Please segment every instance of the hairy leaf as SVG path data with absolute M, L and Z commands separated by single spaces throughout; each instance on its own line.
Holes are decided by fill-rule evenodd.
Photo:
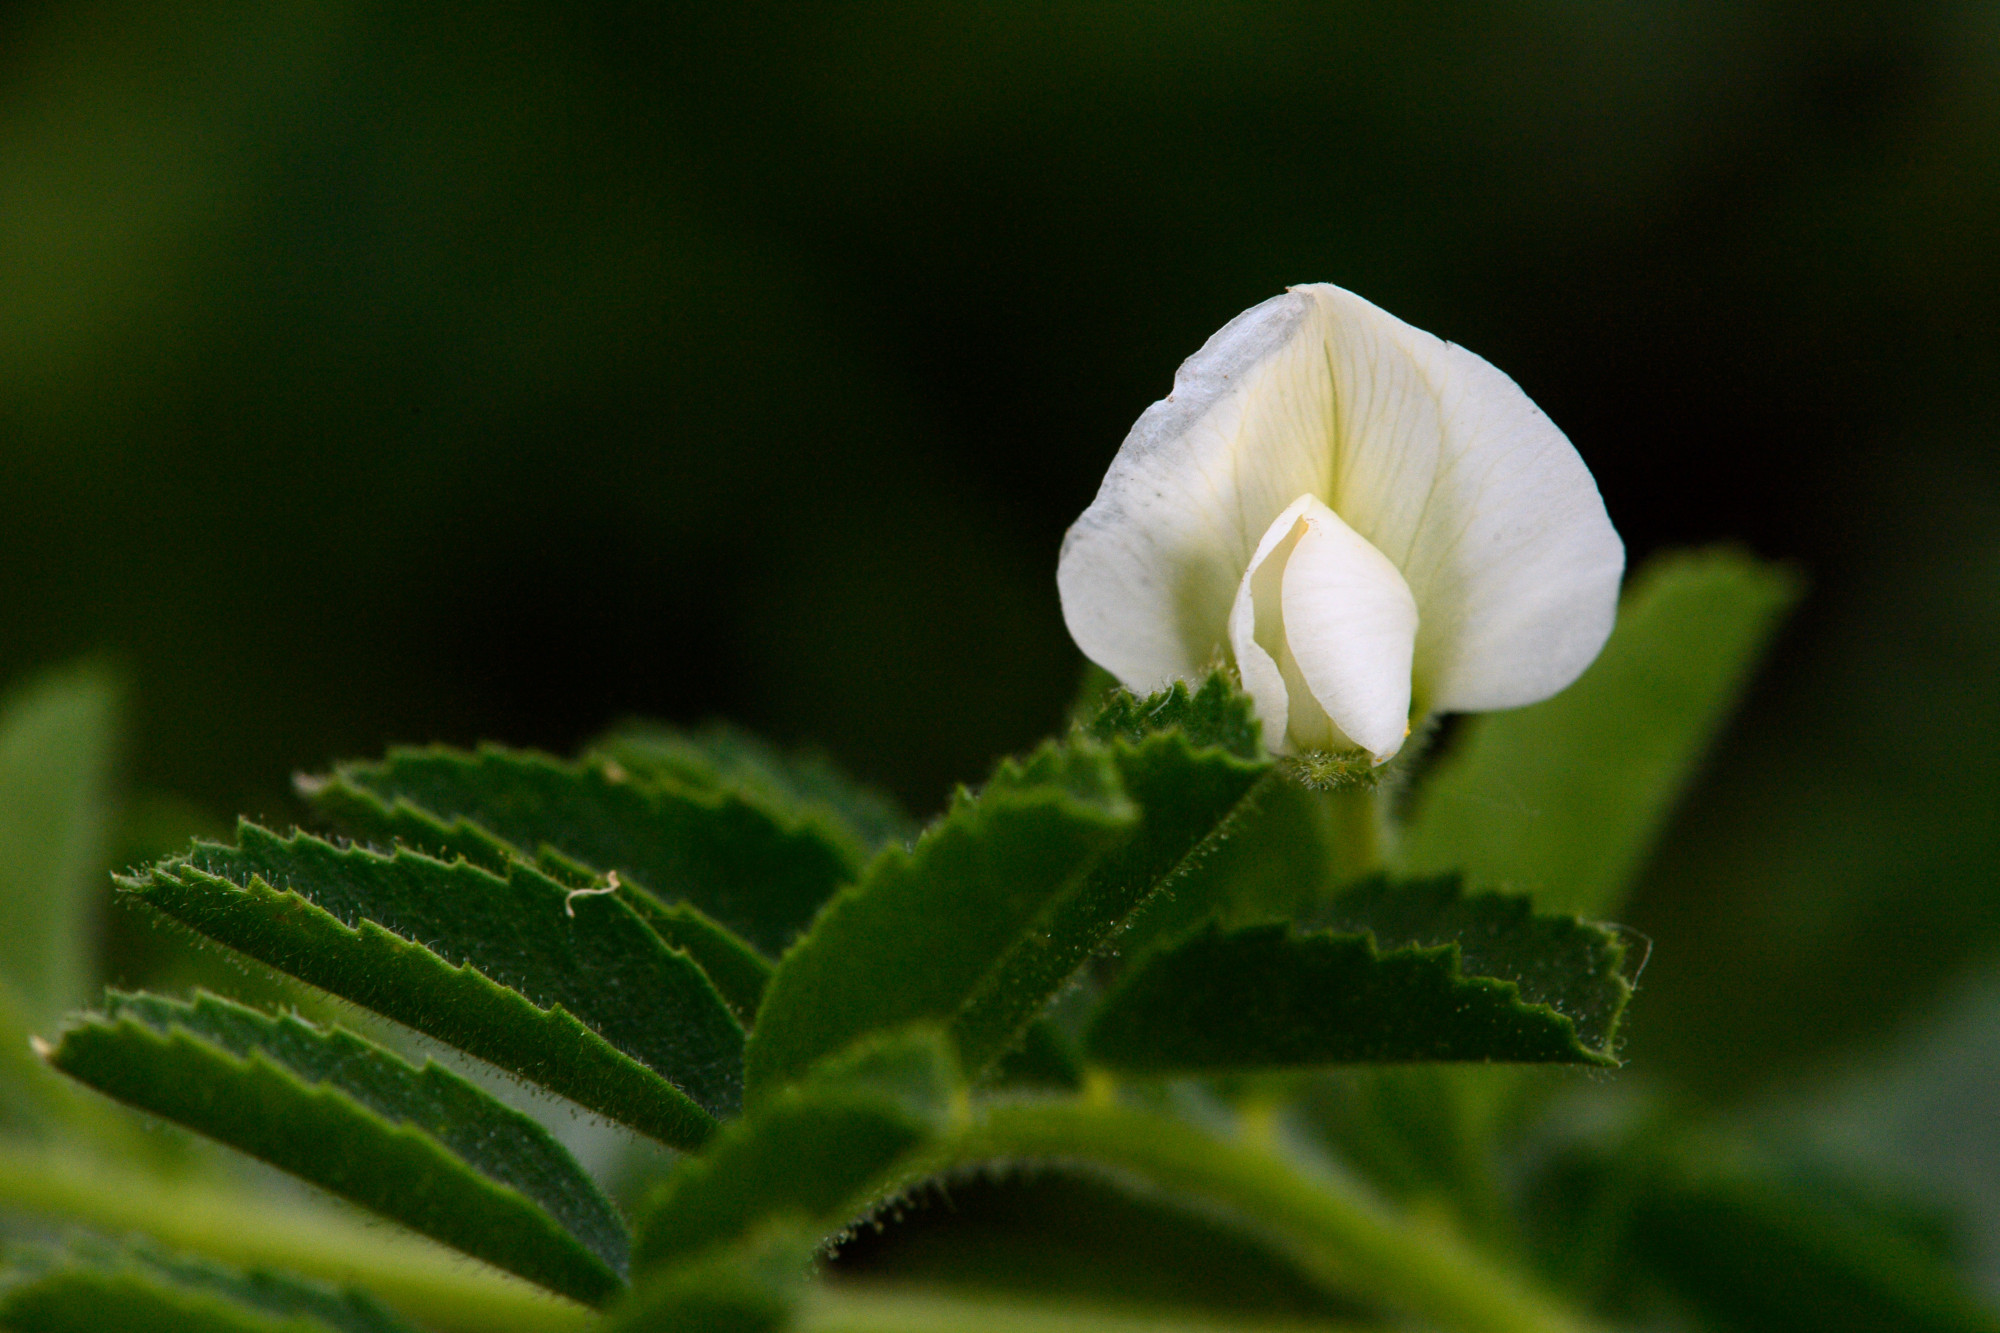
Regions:
M 36 1025 L 51 1022 L 84 999 L 91 973 L 89 915 L 102 883 L 101 856 L 110 761 L 116 726 L 116 691 L 102 672 L 85 667 L 43 675 L 0 703 L 0 939 L 0 981 L 11 989 L 24 1017 Z
M 602 890 L 614 881 L 544 842 L 537 847 L 515 846 L 462 816 L 448 822 L 402 798 L 391 803 L 337 774 L 329 778 L 298 779 L 298 785 L 325 812 L 350 829 L 384 842 L 399 842 L 442 859 L 463 858 L 504 877 L 518 864 L 527 863 L 572 889 Z M 743 940 L 688 902 L 667 903 L 640 885 L 619 878 L 613 892 L 671 946 L 687 953 L 707 974 L 741 1024 L 753 1019 L 773 965 Z
M 685 1160 L 649 1199 L 640 1216 L 634 1260 L 635 1272 L 685 1260 L 718 1246 L 735 1243 L 780 1219 L 792 1218 L 822 1238 L 845 1225 L 893 1178 L 898 1163 L 946 1124 L 963 1092 L 948 1041 L 940 1030 L 921 1028 L 868 1038 L 726 1127 L 699 1158 Z
M 1461 895 L 1454 879 L 1397 886 L 1380 879 L 1366 882 L 1338 898 L 1326 926 L 1309 930 L 1274 923 L 1225 931 L 1217 924 L 1140 960 L 1108 995 L 1094 1017 L 1087 1042 L 1091 1058 L 1114 1066 L 1152 1071 L 1208 1071 L 1367 1062 L 1448 1061 L 1612 1063 L 1616 1022 L 1632 989 L 1621 971 L 1625 949 L 1616 931 L 1570 918 L 1536 917 L 1525 899 Z
M 1122 689 L 1113 691 L 1094 717 L 1083 724 L 1083 730 L 1096 740 L 1141 742 L 1161 732 L 1178 731 L 1196 748 L 1219 748 L 1243 760 L 1259 760 L 1263 754 L 1256 715 L 1246 696 L 1237 691 L 1223 672 L 1211 672 L 1194 692 L 1177 680 L 1167 690 L 1142 698 Z
M 1727 548 L 1660 557 L 1639 574 L 1621 607 L 1618 625 L 1598 660 L 1569 689 L 1538 705 L 1466 719 L 1464 733 L 1421 787 L 1415 815 L 1402 839 L 1398 864 L 1408 874 L 1463 871 L 1479 884 L 1532 893 L 1543 909 L 1596 914 L 1613 912 L 1740 695 L 1800 585 L 1791 573 Z
M 29 1246 L 12 1249 L 0 1281 L 0 1326 L 23 1333 L 175 1333 L 195 1329 L 251 1333 L 410 1333 L 410 1326 L 355 1289 L 333 1289 L 267 1271 L 239 1271 L 198 1258 L 169 1254 L 144 1243 L 113 1244 L 82 1236 L 61 1247 Z
M 1357 1310 L 1331 1297 L 1260 1239 L 1207 1215 L 1192 1200 L 1123 1189 L 1093 1174 L 1057 1169 L 956 1173 L 896 1198 L 886 1225 L 857 1227 L 840 1243 L 829 1268 L 840 1284 L 900 1284 L 1045 1301 L 1131 1303 L 1221 1315 L 1327 1320 Z
M 830 819 L 871 852 L 892 841 L 906 841 L 918 833 L 918 825 L 889 796 L 854 780 L 821 755 L 785 753 L 754 736 L 727 725 L 716 724 L 694 731 L 682 731 L 653 724 L 633 723 L 617 729 L 589 747 L 592 756 L 610 760 L 634 772 L 668 777 L 700 790 L 745 790 L 777 809 Z
M 961 791 L 949 812 L 907 851 L 893 847 L 879 856 L 860 882 L 839 893 L 775 974 L 746 1051 L 746 1082 L 751 1098 L 767 1097 L 819 1059 L 842 1049 L 866 1033 L 925 1020 L 952 1021 L 1022 941 L 1044 948 L 1049 908 L 1080 887 L 1099 856 L 1131 832 L 1138 814 L 1123 793 L 1116 768 L 1102 752 L 1050 747 L 1023 763 L 1005 763 L 978 797 Z M 975 1070 L 1001 1053 L 988 1043 L 965 1058 Z
M 1312 925 L 1340 932 L 1367 932 L 1383 950 L 1450 945 L 1457 948 L 1465 975 L 1492 978 L 1517 986 L 1527 1004 L 1546 1006 L 1572 1021 L 1583 1044 L 1608 1053 L 1615 1043 L 1616 1027 L 1631 993 L 1625 932 L 1618 927 L 1565 914 L 1538 912 L 1532 900 L 1516 895 L 1465 893 L 1457 875 L 1402 881 L 1378 875 L 1349 886 Z
M 617 894 L 665 943 L 688 954 L 700 967 L 746 1030 L 754 1020 L 774 970 L 773 965 L 748 945 L 687 902 L 666 904 L 644 891 L 621 885 Z
M 1128 797 L 1140 807 L 1138 828 L 1099 859 L 1074 892 L 1057 897 L 1043 923 L 1015 944 L 966 1002 L 953 1026 L 967 1068 L 981 1072 L 1022 1042 L 1031 1023 L 1093 957 L 1117 941 L 1135 943 L 1222 909 L 1215 895 L 1221 884 L 1204 875 L 1206 860 L 1273 770 L 1258 748 L 1257 725 L 1248 700 L 1217 672 L 1192 694 L 1181 682 L 1143 702 L 1120 692 L 1086 733 L 1104 746 Z
M 205 843 L 130 880 L 124 886 L 151 906 L 232 948 L 480 1057 L 679 1147 L 699 1143 L 739 1103 L 741 1028 L 709 981 L 686 955 L 669 948 L 627 905 L 611 895 L 572 898 L 561 882 L 519 863 L 502 876 L 465 861 L 448 864 L 405 848 L 385 855 L 300 834 L 284 838 L 245 822 L 236 848 Z
M 87 1015 L 46 1052 L 51 1064 L 90 1086 L 146 1111 L 187 1126 L 495 1265 L 579 1300 L 597 1303 L 621 1289 L 628 1242 L 622 1223 L 594 1184 L 539 1125 L 435 1064 L 414 1067 L 381 1047 L 339 1029 L 319 1029 L 296 1017 L 272 1017 L 204 993 L 189 1002 L 111 992 L 104 1014 Z
M 788 815 L 742 790 L 725 786 L 694 787 L 655 771 L 634 772 L 609 759 L 574 764 L 535 753 L 488 746 L 472 753 L 441 748 L 395 750 L 381 763 L 342 765 L 329 777 L 308 780 L 302 787 L 321 810 L 372 837 L 398 837 L 422 848 L 439 828 L 465 823 L 535 859 L 544 846 L 597 873 L 615 872 L 667 903 L 688 902 L 772 958 L 783 952 L 837 886 L 854 878 L 864 849 L 829 820 Z M 460 840 L 441 849 L 473 855 Z
M 980 1077 L 1024 1041 L 1031 1024 L 1088 962 L 1148 911 L 1166 922 L 1195 921 L 1217 908 L 1196 870 L 1272 765 L 1257 752 L 1256 725 L 1248 700 L 1217 672 L 1196 692 L 1179 683 L 1146 701 L 1120 694 L 1066 745 L 1045 747 L 1025 763 L 1009 763 L 979 795 L 964 794 L 906 855 L 892 849 L 876 862 L 862 882 L 841 893 L 778 972 L 746 1054 L 750 1087 L 768 1089 L 863 1031 L 925 1018 L 948 1020 L 965 1068 Z

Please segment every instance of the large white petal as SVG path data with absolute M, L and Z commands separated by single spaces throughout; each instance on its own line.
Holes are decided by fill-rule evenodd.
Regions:
M 1331 480 L 1332 389 L 1315 300 L 1290 291 L 1245 311 L 1208 340 L 1178 371 L 1172 392 L 1141 415 L 1113 460 L 1097 496 L 1065 537 L 1057 578 L 1065 620 L 1081 650 L 1132 689 L 1146 693 L 1177 679 L 1192 679 L 1224 654 L 1231 606 L 1254 547 L 1281 509 L 1303 492 L 1324 495 Z
M 1282 596 L 1285 639 L 1305 684 L 1338 731 L 1381 763 L 1396 753 L 1408 733 L 1413 650 L 1419 631 L 1419 610 L 1411 590 L 1392 562 L 1317 498 L 1312 498 L 1299 518 L 1303 530 L 1284 568 Z
M 1421 706 L 1448 711 L 1502 708 L 1533 702 L 1564 688 L 1595 658 L 1612 626 L 1624 554 L 1590 473 L 1565 437 L 1508 377 L 1474 354 L 1422 332 L 1342 289 L 1319 284 L 1292 290 L 1311 297 L 1320 312 L 1335 398 L 1335 475 L 1326 497 L 1346 521 L 1400 569 L 1422 611 L 1413 667 Z

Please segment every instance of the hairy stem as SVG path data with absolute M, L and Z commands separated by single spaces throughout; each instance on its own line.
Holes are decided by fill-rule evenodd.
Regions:
M 1061 1162 L 1131 1180 L 1166 1194 L 1197 1198 L 1237 1218 L 1244 1227 L 1262 1233 L 1331 1290 L 1370 1299 L 1460 1333 L 1582 1333 L 1592 1325 L 1477 1251 L 1452 1231 L 1402 1216 L 1352 1182 L 1316 1171 L 1257 1142 L 1224 1140 L 1181 1121 L 1130 1108 L 1055 1102 L 997 1104 L 923 1165 L 923 1174 L 942 1174 L 985 1162 Z

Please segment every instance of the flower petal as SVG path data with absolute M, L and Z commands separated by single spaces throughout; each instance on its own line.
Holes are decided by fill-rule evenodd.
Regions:
M 1397 753 L 1409 731 L 1412 657 L 1419 630 L 1418 604 L 1393 563 L 1317 498 L 1310 498 L 1299 518 L 1303 530 L 1284 568 L 1282 597 L 1285 639 L 1311 696 L 1343 736 L 1369 752 L 1378 765 Z
M 1307 494 L 1285 508 L 1263 536 L 1242 579 L 1230 616 L 1231 640 L 1244 688 L 1256 706 L 1267 746 L 1279 753 L 1364 747 L 1379 764 L 1398 751 L 1408 731 L 1411 660 L 1418 627 L 1416 602 L 1395 566 L 1315 496 Z
M 1247 310 L 1210 338 L 1178 371 L 1172 392 L 1141 415 L 1113 460 L 1097 496 L 1066 535 L 1057 576 L 1065 619 L 1082 651 L 1137 692 L 1149 692 L 1177 679 L 1192 679 L 1221 657 L 1227 648 L 1231 607 L 1256 544 L 1283 507 L 1303 493 L 1324 495 L 1332 477 L 1332 389 L 1314 300 L 1290 291 Z
M 1291 753 L 1292 703 L 1294 691 L 1307 708 L 1318 709 L 1284 642 L 1282 592 L 1284 567 L 1303 532 L 1301 514 L 1313 497 L 1301 496 L 1278 515 L 1261 539 L 1242 578 L 1229 617 L 1230 638 L 1243 690 L 1250 696 L 1260 723 L 1266 748 L 1278 753 Z
M 1565 687 L 1593 660 L 1612 627 L 1624 551 L 1586 466 L 1565 437 L 1508 377 L 1470 352 L 1422 332 L 1336 286 L 1295 287 L 1319 310 L 1334 389 L 1336 474 L 1327 495 L 1334 510 L 1400 569 L 1422 611 L 1413 668 L 1421 706 L 1449 711 L 1494 709 L 1535 702 Z

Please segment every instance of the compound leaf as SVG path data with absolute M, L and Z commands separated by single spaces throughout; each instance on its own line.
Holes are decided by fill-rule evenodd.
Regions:
M 746 1086 L 753 1102 L 868 1033 L 924 1020 L 952 1021 L 1024 939 L 1042 948 L 1049 908 L 1080 888 L 1099 856 L 1129 834 L 1138 818 L 1109 759 L 1101 752 L 1048 746 L 1023 763 L 1006 762 L 978 797 L 961 791 L 947 814 L 908 850 L 892 847 L 881 854 L 859 882 L 840 892 L 776 971 L 745 1053 Z M 983 1047 L 964 1058 L 976 1070 L 1002 1052 Z
M 1083 749 L 1101 745 L 1141 815 L 1137 828 L 1093 867 L 1078 891 L 1057 901 L 1047 925 L 1018 944 L 967 1004 L 955 1027 L 969 1067 L 975 1069 L 1019 1044 L 1028 1025 L 1088 961 L 1117 938 L 1133 944 L 1201 919 L 1222 908 L 1214 894 L 1226 885 L 1203 874 L 1206 859 L 1273 770 L 1261 748 L 1251 702 L 1218 671 L 1193 692 L 1180 682 L 1142 701 L 1120 690 L 1071 744 Z
M 669 778 L 700 791 L 744 790 L 774 809 L 792 812 L 801 819 L 820 818 L 843 830 L 870 854 L 889 842 L 904 842 L 915 836 L 919 827 L 889 796 L 854 780 L 821 755 L 784 753 L 755 736 L 720 723 L 689 732 L 645 722 L 621 727 L 589 747 L 591 756 L 616 762 L 630 771 Z
M 1618 625 L 1601 655 L 1575 684 L 1542 704 L 1465 719 L 1463 735 L 1420 787 L 1416 814 L 1403 835 L 1397 865 L 1406 874 L 1465 873 L 1479 884 L 1532 893 L 1542 909 L 1597 914 L 1613 912 L 1734 705 L 1800 587 L 1792 573 L 1727 548 L 1660 556 L 1639 574 L 1621 606 Z
M 686 953 L 703 969 L 741 1023 L 747 1025 L 754 1016 L 773 965 L 738 936 L 686 901 L 667 903 L 635 882 L 606 876 L 545 842 L 528 848 L 511 844 L 462 816 L 449 822 L 403 798 L 389 802 L 338 773 L 328 778 L 299 778 L 296 784 L 326 813 L 344 826 L 379 841 L 401 843 L 446 860 L 462 858 L 505 877 L 516 864 L 529 864 L 572 889 L 609 888 L 669 945 Z
M 1362 883 L 1336 899 L 1327 925 L 1304 929 L 1275 923 L 1226 931 L 1216 924 L 1141 959 L 1108 995 L 1093 1019 L 1087 1043 L 1091 1058 L 1111 1066 L 1155 1072 L 1244 1070 L 1269 1067 L 1433 1061 L 1616 1063 L 1613 1047 L 1617 1020 L 1630 993 L 1621 938 L 1614 930 L 1570 918 L 1536 917 L 1524 899 L 1461 895 L 1454 879 L 1397 886 L 1380 879 Z
M 470 753 L 440 747 L 394 750 L 380 763 L 349 764 L 300 785 L 320 810 L 360 832 L 478 858 L 475 831 L 504 843 L 532 862 L 547 847 L 596 874 L 614 871 L 667 904 L 687 902 L 773 959 L 782 953 L 836 888 L 854 877 L 866 850 L 829 821 L 788 815 L 736 787 L 694 787 L 656 770 L 635 771 L 610 758 L 571 763 L 536 753 L 489 746 Z M 433 846 L 440 827 L 456 835 L 445 847 Z
M 1166 921 L 1197 920 L 1214 908 L 1195 869 L 1270 769 L 1249 701 L 1217 672 L 1194 692 L 1181 682 L 1144 701 L 1120 692 L 1064 745 L 1049 745 L 1024 762 L 1006 764 L 977 796 L 964 793 L 907 853 L 893 848 L 836 898 L 778 971 L 746 1053 L 747 1081 L 756 1096 L 866 1031 L 922 1019 L 947 1021 L 966 1071 L 981 1078 L 1025 1040 L 1032 1023 L 1093 957 L 1148 912 Z
M 818 1241 L 848 1225 L 894 1179 L 899 1163 L 948 1123 L 964 1094 L 949 1042 L 940 1028 L 921 1027 L 872 1037 L 826 1062 L 723 1130 L 700 1157 L 685 1160 L 648 1200 L 639 1219 L 634 1272 L 685 1262 L 718 1247 L 736 1243 L 786 1219 L 807 1228 Z
M 111 992 L 104 1013 L 86 1015 L 44 1053 L 51 1065 L 114 1098 L 207 1135 L 485 1261 L 578 1300 L 598 1304 L 622 1289 L 628 1242 L 622 1223 L 594 1184 L 542 1127 L 434 1063 L 414 1067 L 380 1046 L 336 1028 L 321 1029 L 295 1017 L 273 1017 L 203 993 L 190 1002 Z
M 692 1147 L 712 1132 L 715 1117 L 733 1113 L 740 1100 L 741 1026 L 698 966 L 665 943 L 616 895 L 578 896 L 535 868 L 516 863 L 502 876 L 463 860 L 448 864 L 409 849 L 382 854 L 297 833 L 285 838 L 245 822 L 235 848 L 204 843 L 123 883 L 139 899 L 214 940 L 500 1066 L 675 1146 Z

